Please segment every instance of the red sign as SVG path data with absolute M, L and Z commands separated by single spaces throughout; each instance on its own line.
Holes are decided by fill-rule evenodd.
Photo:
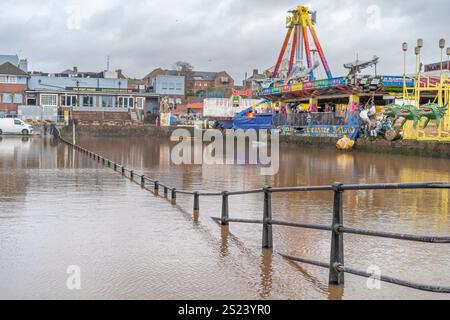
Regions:
M 251 90 L 242 90 L 234 89 L 233 87 L 232 91 L 232 95 L 235 96 L 242 96 L 250 98 L 253 96 L 253 91 Z

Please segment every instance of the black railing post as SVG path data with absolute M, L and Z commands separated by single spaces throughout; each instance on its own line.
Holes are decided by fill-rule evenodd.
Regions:
M 168 198 L 168 187 L 166 186 L 164 186 L 164 197 L 167 198 Z
M 171 192 L 171 197 L 172 205 L 176 205 L 177 201 L 177 197 L 176 188 L 173 188 Z
M 133 180 L 134 178 L 134 172 L 132 169 L 130 172 L 130 179 Z
M 114 163 L 114 171 L 117 171 L 117 165 L 118 164 Z
M 222 208 L 221 221 L 221 225 L 226 226 L 230 225 L 229 224 L 228 220 L 229 218 L 229 195 L 227 191 L 224 191 L 222 194 Z
M 200 203 L 199 199 L 200 197 L 199 192 L 194 192 L 194 206 L 193 210 L 195 211 L 199 211 L 200 207 Z
M 330 264 L 329 285 L 344 285 L 344 273 L 340 268 L 344 266 L 344 244 L 343 233 L 339 231 L 339 228 L 343 226 L 343 194 L 342 183 L 333 183 L 334 197 L 333 213 L 332 230 L 331 251 Z
M 159 181 L 155 181 L 154 184 L 154 189 L 155 195 L 158 195 L 159 191 Z
M 271 197 L 272 199 L 271 187 L 265 187 L 264 190 L 264 206 L 263 229 L 263 237 L 262 244 L 263 248 L 268 249 L 272 249 L 273 247 L 273 239 L 272 226 L 270 222 L 272 219 L 272 204 Z
M 125 168 L 123 165 L 121 171 L 123 176 L 124 174 L 125 176 Z
M 145 175 L 142 175 L 141 178 L 141 187 L 145 187 Z

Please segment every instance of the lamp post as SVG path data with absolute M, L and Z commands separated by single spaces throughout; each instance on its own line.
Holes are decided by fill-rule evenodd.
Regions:
M 450 71 L 450 48 L 449 46 L 446 50 L 447 58 L 447 70 Z
M 406 95 L 406 56 L 408 49 L 408 45 L 405 41 L 402 45 L 402 49 L 404 54 L 403 74 L 403 98 L 405 101 Z
M 445 39 L 440 39 L 439 42 L 439 46 L 441 50 L 441 58 L 440 73 L 440 77 L 442 83 L 443 69 L 443 51 L 445 47 Z
M 418 55 L 417 53 L 418 58 L 418 62 L 417 67 L 418 65 L 418 73 L 420 73 L 421 69 L 421 50 L 423 47 L 424 46 L 424 42 L 422 38 L 419 38 L 417 41 Z
M 417 76 L 420 72 L 420 51 L 421 51 L 419 47 L 415 47 L 416 63 L 416 70 Z

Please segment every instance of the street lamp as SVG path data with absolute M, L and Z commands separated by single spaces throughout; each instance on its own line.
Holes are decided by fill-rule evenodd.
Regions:
M 447 70 L 450 71 L 450 48 L 449 46 L 446 50 L 447 58 Z
M 440 39 L 439 42 L 439 46 L 441 50 L 441 59 L 440 72 L 440 76 L 442 82 L 443 68 L 443 51 L 445 47 L 445 39 Z
M 418 52 L 417 57 L 418 55 L 418 73 L 420 73 L 421 69 L 421 49 L 423 48 L 424 44 L 424 40 L 421 38 L 420 37 L 417 41 Z
M 418 75 L 420 72 L 420 59 L 421 61 L 420 55 L 421 51 L 420 47 L 416 47 L 415 49 L 416 61 L 416 71 Z
M 404 42 L 402 45 L 402 49 L 404 54 L 403 74 L 403 99 L 405 99 L 406 95 L 406 56 L 408 49 L 408 43 Z

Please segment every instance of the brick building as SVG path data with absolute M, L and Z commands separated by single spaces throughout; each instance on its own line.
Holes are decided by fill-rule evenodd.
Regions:
M 0 65 L 0 113 L 12 115 L 17 115 L 18 110 L 18 106 L 24 104 L 27 87 L 28 74 L 24 71 L 10 62 L 6 62 Z
M 232 91 L 234 87 L 234 80 L 226 71 L 216 72 L 210 72 L 192 71 L 185 74 L 175 70 L 165 70 L 161 68 L 157 68 L 148 74 L 143 80 L 146 87 L 155 90 L 154 84 L 156 79 L 159 77 L 168 76 L 184 77 L 184 98 L 183 102 L 187 102 L 192 103 L 192 100 L 201 99 L 210 96 L 227 98 L 231 97 Z

